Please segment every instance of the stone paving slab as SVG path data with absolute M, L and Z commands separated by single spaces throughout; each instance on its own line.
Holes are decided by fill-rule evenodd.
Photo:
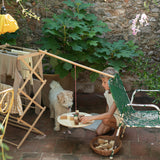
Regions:
M 20 149 L 16 149 L 16 147 L 9 145 L 10 150 L 7 154 L 13 157 L 13 160 L 107 160 L 110 158 L 103 156 L 99 155 L 92 151 L 89 145 L 90 141 L 96 136 L 95 132 L 85 129 L 81 128 L 75 129 L 70 129 L 71 134 L 67 133 L 68 128 L 61 126 L 61 132 L 56 132 L 53 130 L 54 126 L 54 120 L 49 118 L 49 109 L 47 109 L 41 118 L 36 127 L 43 131 L 46 135 L 45 137 L 31 133 Z M 122 140 L 122 147 L 118 153 L 114 156 L 114 160 L 160 160 L 160 129 L 133 128 L 127 128 L 123 139 Z M 21 130 L 8 126 L 8 131 L 7 135 L 13 140 L 18 141 L 18 138 L 21 138 L 23 135 Z M 88 113 L 90 111 L 92 114 L 92 105 L 90 104 L 90 108 L 88 107 L 86 112 Z M 97 107 L 93 97 L 92 103 L 94 107 Z M 31 113 L 29 116 L 30 120 L 32 118 Z M 83 111 L 85 110 L 85 106 L 83 106 Z M 103 110 L 103 108 L 100 109 Z
M 89 145 L 91 139 L 95 137 L 94 133 L 85 129 L 79 128 L 81 129 L 73 129 L 71 134 L 66 135 L 64 132 L 67 128 L 63 128 L 62 131 L 52 137 L 48 134 L 45 139 L 40 140 L 34 138 L 26 141 L 18 151 L 15 147 L 9 145 L 11 150 L 7 153 L 15 158 L 12 158 L 15 160 L 86 160 L 103 160 L 110 158 L 103 156 L 97 154 L 92 151 Z M 150 159 L 155 160 L 159 160 L 160 154 L 160 144 L 157 140 L 156 136 L 160 131 L 156 129 L 138 129 L 128 128 L 122 141 L 122 147 L 118 153 L 114 157 L 115 160 L 145 160 Z M 143 134 L 145 138 L 141 139 L 140 138 Z M 132 135 L 134 136 L 132 140 Z

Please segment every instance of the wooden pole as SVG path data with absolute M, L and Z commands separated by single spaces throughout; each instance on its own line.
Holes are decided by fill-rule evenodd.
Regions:
M 80 64 L 72 61 L 70 60 L 68 60 L 64 58 L 58 56 L 47 52 L 45 51 L 39 50 L 39 52 L 40 52 L 47 55 L 55 58 L 63 61 L 77 66 L 83 68 L 87 70 L 89 70 L 93 72 L 95 72 L 99 74 L 101 74 L 108 77 L 113 78 L 114 78 L 114 76 L 100 71 L 86 66 Z

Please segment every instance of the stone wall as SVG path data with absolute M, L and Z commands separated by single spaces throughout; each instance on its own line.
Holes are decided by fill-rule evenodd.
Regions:
M 132 40 L 138 44 L 143 51 L 147 54 L 149 54 L 155 56 L 158 61 L 160 61 L 160 52 L 159 54 L 160 49 L 157 48 L 157 42 L 159 42 L 160 44 L 160 7 L 153 5 L 150 6 L 150 11 L 148 12 L 147 13 L 143 5 L 144 1 L 142 0 L 126 0 L 128 1 L 120 0 L 115 0 L 117 1 L 111 0 L 109 0 L 105 2 L 97 2 L 95 3 L 95 7 L 93 9 L 95 14 L 105 22 L 108 24 L 109 28 L 113 29 L 112 30 L 107 36 L 108 39 L 108 36 L 110 40 L 114 41 L 119 39 Z M 149 24 L 151 25 L 142 28 L 140 33 L 138 33 L 138 36 L 134 36 L 133 37 L 131 28 L 132 20 L 137 16 L 135 15 L 140 13 L 145 13 L 148 15 L 149 19 Z
M 90 8 L 90 12 L 95 14 L 100 19 L 108 24 L 109 27 L 112 31 L 103 36 L 112 42 L 118 40 L 123 39 L 127 41 L 132 40 L 137 43 L 142 50 L 143 50 L 146 55 L 151 55 L 154 63 L 160 63 L 160 47 L 157 47 L 160 42 L 160 7 L 153 4 L 150 5 L 150 11 L 147 12 L 143 4 L 145 0 L 84 0 L 94 4 L 93 8 Z M 37 15 L 41 17 L 41 21 L 39 22 L 33 19 L 26 18 L 22 18 L 16 11 L 22 10 L 18 4 L 10 5 L 6 5 L 7 10 L 14 15 L 17 19 L 18 23 L 20 27 L 20 31 L 21 35 L 18 40 L 17 45 L 26 47 L 35 48 L 39 47 L 35 42 L 40 39 L 41 33 L 41 28 L 43 24 L 42 18 L 52 17 L 53 14 L 59 14 L 65 6 L 62 4 L 63 0 L 39 0 L 35 1 L 33 0 L 29 0 L 23 3 L 25 7 L 33 10 Z M 145 13 L 149 16 L 149 26 L 142 28 L 140 33 L 138 33 L 138 36 L 133 36 L 131 28 L 132 20 L 137 16 L 135 15 Z M 86 80 L 84 86 L 79 86 L 80 90 L 83 90 L 83 88 L 89 88 L 91 93 L 91 90 L 99 92 L 97 88 L 100 88 L 96 81 L 95 88 L 93 86 L 85 87 L 89 85 L 87 79 Z M 131 84 L 134 80 L 132 76 L 124 76 L 125 83 L 129 86 L 128 90 L 131 90 L 133 88 Z
M 147 54 L 154 56 L 154 61 L 160 61 L 160 48 L 157 47 L 157 43 L 160 42 L 160 7 L 152 4 L 150 6 L 150 11 L 147 12 L 143 4 L 145 0 L 86 0 L 94 5 L 90 10 L 90 12 L 95 14 L 100 19 L 108 24 L 109 28 L 113 31 L 104 36 L 111 41 L 115 41 L 121 39 L 128 40 L 132 40 L 138 44 L 143 51 Z M 62 2 L 64 0 L 38 0 L 36 4 L 29 2 L 24 3 L 24 7 L 30 8 L 38 15 L 42 18 L 41 19 L 48 17 L 52 17 L 52 15 L 57 13 L 59 14 L 62 10 L 64 6 Z M 41 27 L 44 23 L 42 21 L 38 22 L 33 19 L 25 19 L 19 18 L 18 20 L 21 30 L 26 33 L 26 43 L 36 48 L 35 41 L 38 40 L 41 34 Z M 132 20 L 138 13 L 146 13 L 149 18 L 149 26 L 143 27 L 138 35 L 133 37 L 131 28 Z M 19 43 L 20 46 L 24 44 Z M 19 42 L 22 37 L 20 37 Z

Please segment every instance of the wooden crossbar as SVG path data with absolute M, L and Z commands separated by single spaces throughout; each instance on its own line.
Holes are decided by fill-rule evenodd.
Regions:
M 22 62 L 27 66 L 30 71 L 32 71 L 32 69 L 24 59 L 21 59 Z M 35 74 L 40 81 L 43 82 L 45 81 L 35 72 L 32 73 Z
M 37 70 L 38 67 L 42 65 L 41 64 L 42 60 L 45 55 L 44 53 L 41 53 L 36 50 L 35 50 L 24 48 L 13 46 L 11 46 L 7 44 L 0 46 L 0 49 L 10 51 L 13 49 L 17 49 L 17 53 L 20 50 L 29 52 L 29 53 L 24 55 L 22 54 L 18 55 L 18 53 L 16 56 L 17 60 L 22 62 L 29 72 L 29 74 L 28 76 L 23 83 L 21 87 L 19 87 L 17 94 L 22 95 L 26 98 L 29 102 L 22 115 L 18 116 L 10 115 L 9 121 L 8 123 L 13 126 L 16 127 L 26 130 L 26 132 L 25 134 L 18 144 L 15 143 L 5 139 L 5 143 L 6 142 L 15 146 L 19 149 L 26 139 L 30 133 L 31 132 L 33 132 L 44 136 L 46 134 L 44 133 L 35 127 L 36 124 L 42 115 L 46 108 L 47 107 L 42 107 L 36 100 L 37 97 L 46 83 L 46 80 L 43 80 L 43 75 L 41 71 Z M 33 75 L 35 75 L 37 79 L 40 83 L 40 85 L 39 87 L 34 94 L 33 98 L 28 95 L 24 90 L 29 81 L 33 78 Z M 24 121 L 24 117 L 29 109 L 31 108 L 31 104 L 34 103 L 37 108 L 38 106 L 39 110 L 39 111 L 35 118 L 31 124 L 25 120 Z M 25 58 L 33 58 L 35 57 L 38 56 L 38 59 L 36 59 L 36 64 L 34 64 L 33 69 L 25 60 Z M 0 116 L 0 119 L 4 117 Z
M 63 61 L 77 66 L 85 69 L 96 73 L 101 74 L 108 77 L 113 78 L 114 78 L 114 76 L 100 71 L 86 66 L 80 64 L 72 61 L 70 60 L 68 60 L 59 56 L 49 53 L 45 51 L 39 50 L 39 52 L 47 55 L 55 58 Z
M 26 108 L 25 109 L 22 115 L 17 119 L 18 123 L 22 123 L 23 125 L 28 127 L 27 132 L 24 136 L 20 142 L 17 147 L 19 149 L 22 144 L 23 144 L 25 140 L 31 132 L 35 132 L 42 135 L 46 135 L 44 133 L 34 127 L 42 115 L 46 108 L 47 107 L 43 107 L 38 103 L 35 100 L 38 95 L 44 86 L 46 82 L 46 80 L 43 80 L 43 79 L 36 71 L 37 68 L 40 64 L 45 54 L 43 54 L 39 52 L 35 52 L 35 53 L 28 54 L 23 56 L 19 56 L 18 58 L 30 71 L 30 73 L 25 81 L 21 87 L 21 88 L 18 89 L 18 93 L 23 95 L 30 101 Z M 40 80 L 41 84 L 40 86 L 32 98 L 23 91 L 24 87 L 25 87 L 30 79 L 31 79 L 33 74 Z M 32 103 L 34 103 L 37 107 L 41 109 L 40 113 L 38 114 L 36 118 L 32 124 L 30 124 L 23 120 L 24 115 L 25 115 L 30 108 Z M 25 60 L 25 58 L 32 57 L 34 56 L 40 56 L 40 57 L 37 62 L 35 66 L 32 69 L 29 65 Z
M 44 56 L 44 53 L 40 58 L 37 63 L 32 70 L 28 77 L 25 81 L 22 86 L 19 90 L 19 93 L 22 91 L 28 82 L 32 77 L 33 73 L 35 73 L 35 71 L 42 60 Z M 22 58 L 22 57 L 21 56 L 21 58 Z M 23 62 L 23 61 L 22 60 L 22 62 Z

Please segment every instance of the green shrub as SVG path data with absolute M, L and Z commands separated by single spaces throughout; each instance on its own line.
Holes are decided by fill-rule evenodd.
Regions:
M 160 63 L 153 63 L 152 59 L 151 57 L 141 56 L 132 62 L 132 73 L 138 76 L 138 81 L 135 83 L 139 85 L 139 87 L 144 87 L 145 89 L 152 90 L 160 90 Z M 159 103 L 160 101 L 160 92 L 148 92 L 147 94 L 153 98 L 154 99 L 153 103 Z
M 132 41 L 126 42 L 122 40 L 117 41 L 112 43 L 108 42 L 104 37 L 110 30 L 107 25 L 107 24 L 99 20 L 94 14 L 90 14 L 88 10 L 93 4 L 88 3 L 84 3 L 79 0 L 73 1 L 69 0 L 63 2 L 67 5 L 67 9 L 63 9 L 62 13 L 59 15 L 54 14 L 52 18 L 47 18 L 43 20 L 45 22 L 42 29 L 43 35 L 40 42 L 42 45 L 42 49 L 47 49 L 51 53 L 87 66 L 98 70 L 102 70 L 108 66 L 113 66 L 116 70 L 120 70 L 126 67 L 132 57 L 137 56 L 142 52 L 138 50 L 138 46 L 135 46 Z M 56 74 L 57 73 L 62 77 L 66 76 L 69 72 L 74 73 L 74 67 L 70 64 L 51 58 L 51 62 Z M 91 80 L 95 80 L 99 75 L 95 73 L 90 74 Z M 83 70 L 83 69 L 77 67 L 77 74 Z
M 158 6 L 159 5 L 159 1 L 157 0 L 145 0 L 144 3 L 144 7 L 148 10 L 146 11 L 150 11 L 150 7 L 151 9 L 150 5 L 154 5 L 153 4 Z
M 6 160 L 14 158 L 10 156 L 7 154 L 7 151 L 9 151 L 9 146 L 8 148 L 7 144 L 3 143 L 2 139 L 0 139 L 0 150 L 1 148 L 0 155 L 0 160 Z M 3 134 L 4 132 L 4 128 L 2 124 L 0 122 L 0 133 Z
M 18 36 L 17 32 L 13 32 L 15 33 L 7 33 L 0 35 L 0 43 L 1 45 L 7 43 L 11 45 L 16 45 L 16 39 Z

